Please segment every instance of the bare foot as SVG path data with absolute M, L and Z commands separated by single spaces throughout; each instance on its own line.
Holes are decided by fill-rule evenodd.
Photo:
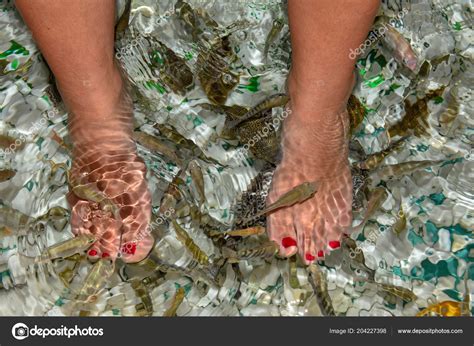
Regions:
M 72 208 L 71 224 L 74 234 L 94 234 L 98 239 L 89 250 L 88 254 L 91 259 L 110 256 L 113 260 L 120 255 L 125 262 L 135 262 L 145 258 L 153 245 L 153 239 L 147 229 L 151 215 L 151 199 L 146 180 L 146 167 L 142 159 L 137 156 L 135 143 L 132 138 L 133 123 L 132 104 L 117 70 L 113 80 L 107 80 L 100 88 L 98 84 L 93 93 L 88 100 L 82 101 L 67 93 L 63 93 L 63 97 L 70 110 L 69 121 L 69 131 L 73 145 L 73 163 L 70 175 L 75 185 L 80 184 L 86 186 L 76 193 L 68 193 L 68 201 Z M 110 209 L 104 207 L 104 203 L 96 203 L 84 197 L 93 190 L 116 206 L 115 216 Z M 89 105 L 83 104 L 88 101 Z
M 280 244 L 280 255 L 290 256 L 298 252 L 306 263 L 310 264 L 330 251 L 339 247 L 342 235 L 350 227 L 352 220 L 352 182 L 348 159 L 348 138 L 349 124 L 345 107 L 347 99 L 340 100 L 335 107 L 322 102 L 326 107 L 315 106 L 314 96 L 309 95 L 306 101 L 304 94 L 299 94 L 296 105 L 292 102 L 290 115 L 283 124 L 282 148 L 283 154 L 282 161 L 276 169 L 267 203 L 271 204 L 280 196 L 303 182 L 318 182 L 318 190 L 314 196 L 303 203 L 279 210 L 269 215 L 267 219 L 270 238 Z M 352 80 L 345 88 L 351 90 Z

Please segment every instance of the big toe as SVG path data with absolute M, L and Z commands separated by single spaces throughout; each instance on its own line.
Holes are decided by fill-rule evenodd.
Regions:
M 297 238 L 294 225 L 291 211 L 287 209 L 278 210 L 267 217 L 267 224 L 269 239 L 275 241 L 279 246 L 279 251 L 280 255 L 284 257 L 288 257 L 294 255 L 297 251 Z

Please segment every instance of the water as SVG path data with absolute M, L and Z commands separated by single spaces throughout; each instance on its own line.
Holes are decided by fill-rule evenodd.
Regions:
M 66 112 L 50 81 L 49 73 L 29 33 L 8 1 L 2 1 L 0 16 L 1 108 L 0 134 L 22 139 L 10 149 L 16 153 L 1 152 L 0 169 L 16 171 L 11 179 L 0 183 L 0 197 L 5 208 L 13 208 L 34 219 L 22 218 L 17 213 L 1 214 L 0 219 L 9 229 L 1 228 L 0 257 L 2 315 L 163 315 L 170 307 L 177 289 L 182 286 L 187 294 L 177 311 L 177 315 L 321 315 L 306 269 L 298 263 L 276 258 L 244 260 L 236 264 L 222 264 L 223 247 L 259 246 L 266 240 L 264 235 L 241 239 L 212 240 L 207 232 L 246 226 L 244 220 L 262 207 L 273 167 L 241 148 L 236 140 L 221 134 L 226 119 L 242 109 L 210 105 L 206 92 L 226 105 L 251 108 L 273 94 L 283 92 L 290 61 L 290 50 L 284 5 L 277 1 L 226 4 L 226 12 L 217 1 L 191 3 L 191 9 L 202 8 L 210 15 L 202 17 L 200 24 L 215 29 L 194 33 L 171 2 L 141 1 L 134 1 L 129 26 L 115 44 L 133 87 L 135 130 L 156 137 L 164 147 L 159 152 L 139 143 L 138 150 L 147 167 L 147 176 L 156 223 L 152 234 L 158 239 L 149 258 L 138 265 L 127 265 L 118 259 L 115 273 L 97 295 L 95 304 L 73 302 L 92 265 L 81 255 L 26 268 L 18 261 L 18 252 L 38 256 L 46 247 L 72 237 L 67 192 L 66 171 L 71 168 Z M 427 101 L 427 121 L 414 122 L 415 131 L 401 148 L 388 155 L 383 163 L 392 165 L 410 161 L 433 160 L 437 164 L 393 177 L 374 172 L 365 186 L 370 191 L 379 185 L 387 187 L 388 197 L 360 233 L 353 235 L 356 248 L 345 247 L 329 256 L 321 268 L 327 277 L 329 294 L 336 314 L 351 316 L 414 315 L 434 302 L 463 300 L 465 275 L 472 292 L 474 272 L 467 269 L 473 258 L 472 124 L 473 104 L 471 90 L 473 74 L 472 55 L 468 44 L 473 24 L 466 3 L 459 0 L 448 3 L 395 1 L 383 6 L 387 15 L 395 15 L 404 8 L 410 9 L 397 28 L 409 39 L 421 62 L 430 61 L 430 67 L 414 73 L 400 67 L 380 41 L 367 49 L 357 64 L 358 82 L 353 94 L 369 111 L 352 136 L 351 162 L 385 148 L 389 142 L 388 128 L 403 118 L 407 94 L 411 105 L 431 91 L 440 90 L 439 95 Z M 191 254 L 196 247 L 183 245 L 170 221 L 174 217 L 211 264 L 202 266 Z M 411 289 L 418 299 L 408 302 L 381 289 L 367 278 L 373 272 L 375 281 Z M 271 44 L 267 61 L 263 56 L 266 38 L 276 18 L 286 23 Z M 407 228 L 397 235 L 393 230 L 401 205 L 407 217 Z M 352 254 L 364 252 L 365 267 Z M 354 225 L 363 218 L 363 207 L 355 215 Z M 276 119 L 284 109 L 274 108 L 271 115 Z M 218 53 L 209 55 L 209 41 Z M 366 206 L 366 194 L 361 193 L 361 205 Z M 164 206 L 175 211 L 166 215 Z M 264 225 L 264 218 L 255 222 Z

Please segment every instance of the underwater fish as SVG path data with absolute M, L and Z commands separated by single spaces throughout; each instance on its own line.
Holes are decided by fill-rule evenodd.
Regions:
M 279 199 L 257 214 L 255 217 L 259 217 L 265 214 L 267 214 L 277 209 L 294 205 L 294 204 L 301 203 L 306 200 L 312 197 L 316 193 L 317 189 L 316 183 L 312 182 L 304 182 L 281 196 Z
M 245 237 L 255 235 L 260 235 L 265 233 L 265 227 L 259 226 L 253 226 L 255 227 L 251 227 L 244 229 L 240 229 L 221 232 L 222 231 L 210 231 L 210 236 L 213 237 L 221 237 L 225 236 L 236 237 Z
M 382 41 L 393 54 L 394 58 L 400 63 L 408 67 L 411 71 L 415 71 L 418 63 L 418 59 L 411 46 L 407 39 L 402 36 L 388 21 L 389 18 L 383 17 L 378 20 L 378 23 L 383 25 L 386 30 L 382 38 Z
M 300 284 L 297 275 L 297 259 L 296 255 L 294 255 L 289 258 L 289 282 L 290 286 L 294 289 L 296 289 L 300 288 Z
M 240 76 L 231 72 L 228 60 L 234 56 L 228 36 L 220 37 L 201 47 L 197 59 L 198 73 L 197 71 L 198 78 L 208 98 L 211 103 L 221 105 L 225 104 L 229 94 L 239 82 Z
M 400 207 L 399 211 L 397 215 L 398 216 L 396 221 L 392 227 L 393 232 L 398 235 L 399 235 L 406 230 L 407 224 L 407 220 L 406 215 L 403 209 L 403 207 L 401 204 Z
M 436 90 L 430 91 L 424 98 L 418 99 L 415 103 L 411 104 L 407 99 L 404 103 L 405 109 L 405 114 L 402 120 L 392 126 L 387 130 L 390 138 L 397 136 L 406 136 L 411 134 L 412 130 L 415 136 L 419 137 L 429 135 L 428 131 L 430 127 L 428 121 L 429 112 L 428 107 L 428 102 L 436 97 L 438 97 L 443 94 L 445 87 L 444 86 Z
M 3 205 L 0 208 L 0 226 L 4 226 L 10 229 L 15 230 L 20 230 L 24 229 L 35 222 L 35 218 L 29 216 L 13 208 Z
M 171 306 L 164 312 L 163 316 L 166 317 L 172 317 L 176 316 L 176 312 L 179 307 L 183 301 L 185 297 L 185 291 L 183 287 L 180 287 L 176 292 L 175 297 L 174 295 L 173 300 Z
M 175 13 L 177 13 L 179 19 L 183 21 L 187 30 L 191 32 L 194 41 L 198 41 L 198 34 L 202 32 L 198 27 L 198 20 L 197 15 L 193 9 L 188 3 L 181 0 L 178 0 L 175 5 Z
M 324 272 L 315 264 L 311 264 L 308 268 L 310 274 L 311 280 L 309 280 L 312 287 L 315 295 L 322 314 L 325 316 L 337 316 L 333 307 L 332 300 L 328 292 L 327 281 Z
M 150 150 L 157 152 L 167 157 L 180 166 L 182 165 L 182 161 L 176 154 L 176 149 L 171 147 L 156 137 L 145 133 L 140 131 L 134 131 L 133 136 L 134 139 L 143 146 Z
M 267 36 L 265 43 L 263 54 L 263 60 L 267 60 L 269 50 L 271 45 L 275 40 L 277 36 L 281 31 L 284 26 L 282 19 L 278 18 L 277 18 L 272 22 L 272 27 Z
M 440 164 L 444 162 L 443 160 L 434 161 L 428 160 L 424 160 L 420 161 L 412 161 L 404 162 L 392 165 L 386 165 L 381 167 L 376 171 L 382 179 L 387 178 L 394 177 L 398 177 L 406 175 L 418 170 L 424 169 L 430 167 Z
M 70 256 L 74 254 L 82 252 L 86 250 L 97 240 L 94 235 L 88 234 L 90 235 L 81 235 L 61 242 L 53 245 L 49 247 L 40 255 L 36 257 L 32 257 L 21 254 L 20 260 L 26 265 L 31 264 L 35 264 L 44 263 L 51 260 L 59 258 L 65 258 Z
M 0 135 L 0 147 L 3 148 L 7 148 L 11 146 L 11 145 L 15 145 L 15 143 L 16 139 L 12 137 L 5 135 Z
M 222 251 L 223 257 L 227 259 L 229 263 L 234 263 L 238 262 L 242 260 L 246 260 L 254 258 L 261 258 L 263 259 L 275 256 L 279 250 L 279 246 L 275 242 L 271 241 L 261 245 L 253 248 L 237 250 L 237 251 L 233 250 L 229 248 L 223 248 Z
M 405 142 L 408 137 L 402 137 L 402 138 L 390 144 L 387 148 L 376 153 L 370 155 L 364 160 L 353 165 L 357 168 L 365 170 L 372 170 L 378 167 L 382 163 L 386 156 L 387 156 L 394 151 L 400 149 Z
M 136 295 L 142 302 L 135 306 L 136 310 L 136 316 L 151 316 L 153 313 L 153 304 L 148 289 L 141 280 L 132 280 L 131 285 L 134 290 Z
M 367 209 L 364 217 L 360 224 L 352 229 L 356 232 L 361 231 L 369 219 L 380 207 L 384 203 L 388 196 L 388 193 L 386 189 L 382 187 L 376 187 L 372 192 L 369 198 L 367 205 Z
M 131 7 L 132 0 L 127 0 L 126 3 L 124 10 L 117 23 L 115 27 L 115 38 L 117 39 L 119 35 L 124 33 L 127 28 L 129 24 Z
M 470 307 L 471 303 L 470 298 L 470 293 L 468 285 L 469 273 L 470 267 L 472 264 L 466 269 L 464 276 L 465 292 L 464 298 L 461 304 L 461 311 L 460 316 L 469 317 L 471 316 L 471 312 Z
M 410 290 L 404 287 L 387 284 L 385 284 L 374 282 L 383 291 L 400 298 L 404 301 L 408 303 L 416 300 L 417 296 Z
M 368 279 L 373 281 L 375 276 L 375 270 L 371 269 L 366 265 L 365 261 L 365 257 L 363 251 L 357 246 L 356 241 L 348 236 L 344 236 L 341 240 L 342 240 L 342 246 L 344 258 L 344 261 L 350 264 L 350 268 L 354 267 L 368 274 Z
M 115 269 L 115 262 L 109 259 L 99 259 L 92 267 L 85 279 L 83 284 L 79 291 L 78 290 L 77 298 L 79 301 L 92 302 L 96 300 L 96 295 L 104 285 L 108 279 L 113 273 Z
M 347 108 L 348 116 L 349 114 L 350 130 L 350 134 L 352 134 L 359 126 L 362 122 L 366 114 L 366 110 L 364 106 L 362 104 L 357 97 L 351 94 L 348 100 Z
M 251 109 L 245 114 L 241 117 L 237 119 L 226 122 L 226 128 L 231 129 L 240 124 L 251 119 L 260 113 L 273 108 L 285 106 L 288 102 L 289 98 L 287 94 L 275 94 L 266 99 Z
M 6 169 L 4 170 L 0 170 L 0 182 L 4 182 L 9 180 L 15 176 L 16 175 L 16 171 L 10 169 Z
M 188 164 L 188 168 L 190 172 L 193 182 L 194 182 L 200 198 L 200 203 L 204 203 L 206 199 L 205 194 L 205 187 L 203 174 L 201 169 L 195 160 L 193 160 Z
M 203 252 L 189 235 L 174 219 L 172 222 L 178 239 L 182 242 L 191 253 L 193 257 L 199 264 L 204 265 L 209 265 L 210 263 L 209 257 Z

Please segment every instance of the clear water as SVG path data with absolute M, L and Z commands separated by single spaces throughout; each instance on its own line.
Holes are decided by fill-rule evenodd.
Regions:
M 68 217 L 66 173 L 71 165 L 66 126 L 67 115 L 55 93 L 48 70 L 27 29 L 13 8 L 12 1 L 0 1 L 0 111 L 0 133 L 21 140 L 1 153 L 0 168 L 3 177 L 14 176 L 0 183 L 1 212 L 0 259 L 2 315 L 163 315 L 170 308 L 177 290 L 183 286 L 185 295 L 176 315 L 321 315 L 306 269 L 298 262 L 275 258 L 243 260 L 236 264 L 222 263 L 222 243 L 208 237 L 208 230 L 230 230 L 262 206 L 273 169 L 252 153 L 242 154 L 238 141 L 220 136 L 226 115 L 224 109 L 211 106 L 205 90 L 216 75 L 233 88 L 226 96 L 224 87 L 215 97 L 227 97 L 225 105 L 250 108 L 274 94 L 282 92 L 291 59 L 285 5 L 277 1 L 227 2 L 224 10 L 221 1 L 190 2 L 193 11 L 206 10 L 208 31 L 193 34 L 176 9 L 174 1 L 133 1 L 129 25 L 116 44 L 117 51 L 134 87 L 135 129 L 164 142 L 174 155 L 159 153 L 139 144 L 139 153 L 147 164 L 153 211 L 157 215 L 172 182 L 182 181 L 179 187 L 186 203 L 178 205 L 174 216 L 196 244 L 214 263 L 211 267 L 199 265 L 180 240 L 168 219 L 155 231 L 159 238 L 150 259 L 136 266 L 116 262 L 116 271 L 93 303 L 79 303 L 72 300 L 93 265 L 79 255 L 28 268 L 20 263 L 18 254 L 39 255 L 47 247 L 72 237 Z M 420 62 L 414 74 L 399 64 L 381 40 L 368 47 L 357 63 L 358 83 L 353 93 L 367 110 L 363 121 L 352 136 L 351 162 L 358 162 L 366 154 L 376 153 L 389 145 L 388 129 L 405 117 L 405 98 L 413 103 L 438 89 L 438 96 L 427 99 L 426 127 L 411 134 L 404 145 L 387 156 L 381 166 L 432 159 L 433 165 L 392 176 L 384 175 L 383 170 L 371 173 L 366 187 L 370 192 L 379 185 L 387 189 L 388 197 L 362 230 L 352 236 L 365 258 L 365 267 L 344 247 L 327 258 L 321 269 L 328 280 L 328 290 L 336 314 L 351 316 L 414 316 L 429 305 L 447 301 L 459 302 L 465 299 L 466 287 L 472 291 L 474 277 L 473 256 L 473 122 L 472 9 L 466 1 L 399 1 L 383 2 L 383 13 L 392 18 L 406 7 L 409 11 L 395 27 L 409 40 Z M 233 53 L 220 59 L 208 55 L 205 43 L 227 34 Z M 285 24 L 270 45 L 267 60 L 264 55 L 266 40 L 276 18 Z M 262 236 L 225 241 L 227 246 L 257 246 L 266 238 Z M 195 176 L 184 163 L 194 160 L 204 177 L 204 202 Z M 378 282 L 412 290 L 416 300 L 388 292 Z M 407 217 L 407 227 L 397 234 L 392 226 L 397 222 L 400 204 Z M 361 194 L 361 204 L 355 211 L 355 225 L 364 217 L 367 197 Z M 277 117 L 284 109 L 274 107 L 272 116 Z M 189 83 L 186 68 L 193 76 Z M 371 272 L 376 283 L 367 279 Z

